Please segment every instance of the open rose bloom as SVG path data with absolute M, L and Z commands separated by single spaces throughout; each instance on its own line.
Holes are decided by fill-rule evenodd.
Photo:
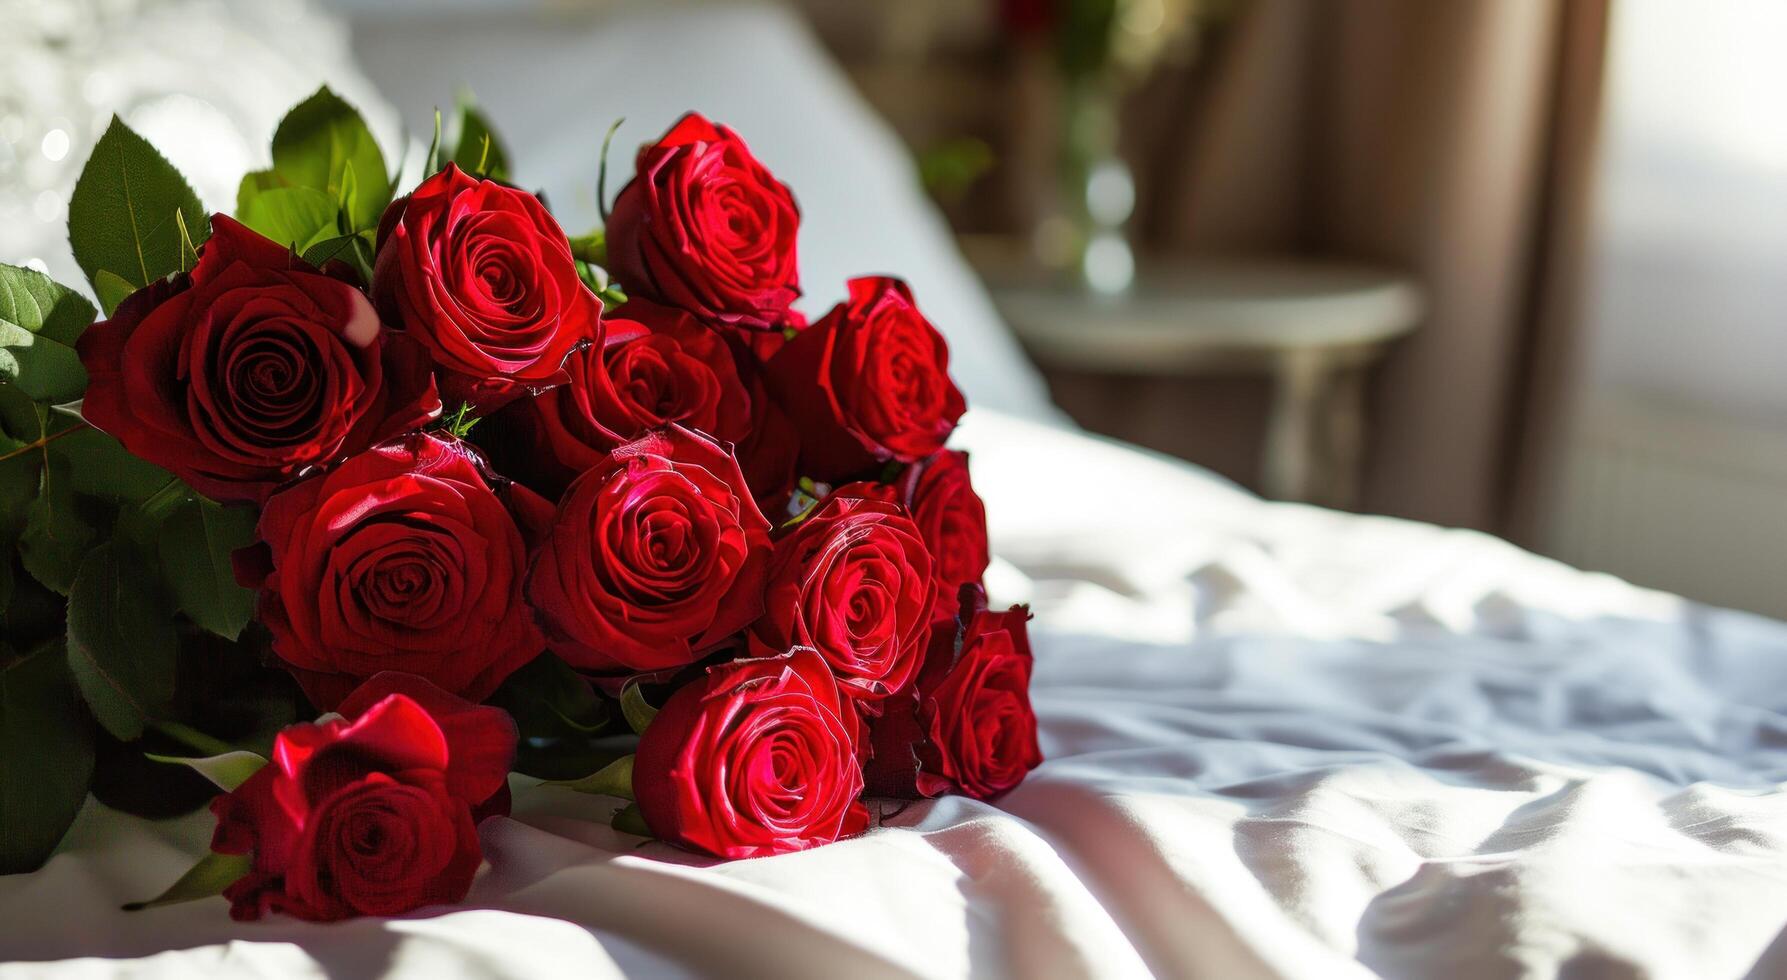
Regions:
M 23 350 L 0 394 L 37 403 L 44 454 L 8 453 L 15 466 L 62 520 L 32 541 L 22 589 L 41 596 L 76 674 L 54 690 L 84 726 L 100 725 L 134 762 L 185 741 L 190 766 L 219 784 L 212 852 L 166 899 L 224 894 L 237 918 L 390 915 L 465 899 L 484 861 L 478 823 L 508 814 L 512 774 L 528 792 L 607 794 L 614 826 L 723 860 L 784 854 L 870 830 L 877 797 L 1000 796 L 1042 761 L 1028 694 L 1031 663 L 1024 611 L 989 609 L 987 519 L 965 455 L 947 444 L 967 405 L 949 373 L 949 346 L 904 282 L 880 275 L 817 285 L 799 278 L 796 199 L 732 130 L 691 113 L 642 149 L 603 229 L 563 229 L 538 196 L 506 182 L 495 146 L 432 152 L 420 183 L 399 194 L 358 114 L 325 89 L 295 110 L 274 139 L 273 167 L 243 180 L 237 216 L 203 214 L 178 172 L 118 122 L 94 157 L 125 160 L 135 176 L 128 194 L 99 166 L 82 175 L 69 236 L 105 313 L 34 271 L 0 267 L 44 343 Z M 205 803 L 182 772 L 142 809 L 162 815 Z M 127 249 L 116 247 L 137 206 L 173 215 Z M 53 847 L 73 815 L 43 806 L 49 826 L 26 828 Z M 813 322 L 792 306 L 806 288 L 837 300 Z M 303 137 L 322 120 L 328 146 Z

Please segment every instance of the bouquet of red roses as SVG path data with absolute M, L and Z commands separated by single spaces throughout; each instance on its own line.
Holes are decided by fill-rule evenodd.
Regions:
M 359 114 L 325 89 L 292 110 L 273 136 L 272 166 L 242 179 L 235 216 L 207 215 L 178 171 L 117 120 L 98 142 L 69 203 L 69 240 L 103 310 L 35 270 L 0 265 L 0 544 L 0 873 L 32 870 L 49 856 L 86 798 L 149 817 L 209 804 L 218 819 L 210 853 L 158 902 L 224 893 L 241 919 L 276 911 L 321 921 L 462 899 L 482 858 L 476 822 L 509 811 L 511 771 L 621 800 L 614 826 L 728 859 L 798 850 L 866 830 L 866 797 L 997 796 L 1039 764 L 1024 610 L 990 611 L 979 583 L 988 562 L 984 513 L 963 454 L 944 447 L 966 405 L 948 373 L 948 347 L 898 279 L 865 276 L 817 323 L 797 314 L 796 201 L 731 131 L 692 114 L 645 148 L 600 231 L 569 237 L 537 196 L 509 183 L 507 153 L 476 109 L 462 106 L 451 146 L 436 132 L 419 185 L 404 196 Z

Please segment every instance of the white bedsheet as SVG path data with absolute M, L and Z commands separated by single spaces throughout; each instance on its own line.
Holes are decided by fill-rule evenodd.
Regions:
M 156 892 L 203 850 L 207 817 L 147 824 L 90 806 L 64 850 L 38 875 L 0 878 L 0 960 L 0 976 L 385 975 L 422 978 L 677 975 L 793 977 L 1114 976 L 1596 976 L 1722 977 L 1787 975 L 1787 643 L 1787 627 L 1576 572 L 1481 535 L 1259 502 L 1192 469 L 1077 435 L 977 412 L 961 432 L 995 527 L 994 591 L 1035 602 L 1036 698 L 1048 762 L 996 806 L 952 798 L 908 807 L 862 838 L 795 855 L 723 865 L 616 834 L 598 822 L 614 803 L 545 787 L 519 787 L 516 816 L 483 827 L 490 862 L 463 908 L 329 926 L 229 923 L 222 900 L 127 915 L 116 904 Z

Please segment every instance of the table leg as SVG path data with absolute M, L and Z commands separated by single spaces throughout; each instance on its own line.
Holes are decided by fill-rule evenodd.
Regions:
M 1280 354 L 1274 366 L 1274 393 L 1268 422 L 1261 487 L 1268 498 L 1312 503 L 1330 488 L 1320 485 L 1323 468 L 1320 458 L 1323 429 L 1321 415 L 1332 372 L 1330 357 L 1320 350 L 1292 350 Z
M 1365 383 L 1367 372 L 1363 366 L 1351 366 L 1337 371 L 1330 384 L 1325 407 L 1326 432 L 1323 458 L 1326 488 L 1323 501 L 1324 505 L 1344 510 L 1356 510 L 1360 500 L 1365 432 Z

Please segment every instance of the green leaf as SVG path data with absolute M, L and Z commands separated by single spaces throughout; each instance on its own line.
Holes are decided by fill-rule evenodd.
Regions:
M 180 272 L 189 272 L 196 267 L 199 260 L 199 255 L 197 247 L 191 235 L 182 212 L 177 210 L 174 215 L 179 233 L 181 246 L 180 251 Z
M 267 764 L 268 760 L 255 753 L 243 750 L 237 750 L 214 756 L 199 758 L 177 757 L 147 753 L 143 753 L 147 758 L 162 763 L 187 766 L 207 778 L 225 792 L 233 791 Z
M 102 308 L 107 316 L 113 314 L 121 303 L 136 291 L 136 287 L 122 277 L 108 270 L 101 269 L 90 278 Z
M 602 220 L 606 224 L 609 219 L 609 209 L 606 193 L 606 180 L 608 156 L 612 141 L 618 130 L 625 121 L 623 116 L 613 122 L 605 134 L 600 150 L 597 180 L 597 204 Z
M 99 723 L 121 741 L 135 741 L 153 719 L 167 716 L 175 688 L 176 636 L 165 606 L 157 602 L 150 578 L 128 551 L 108 542 L 90 551 L 79 568 L 69 595 L 67 623 L 68 661 L 77 685 Z
M 231 561 L 233 551 L 254 544 L 257 515 L 251 507 L 226 507 L 192 493 L 163 521 L 159 534 L 159 551 L 164 577 L 172 591 L 178 608 L 203 629 L 227 639 L 237 639 L 253 614 L 255 593 L 236 584 Z
M 86 299 L 35 270 L 0 264 L 0 376 L 16 381 L 20 389 L 34 399 L 47 402 L 64 402 L 80 397 L 87 385 L 86 374 L 73 345 L 93 319 L 96 311 Z
M 6 448 L 11 449 L 35 439 L 39 436 L 43 418 L 41 407 L 16 385 L 0 379 L 0 434 L 12 441 Z
M 125 911 L 137 911 L 222 895 L 227 887 L 246 875 L 252 869 L 252 858 L 246 855 L 228 855 L 212 852 L 198 862 L 157 898 L 145 901 L 129 903 L 121 907 Z
M 633 778 L 635 755 L 629 754 L 605 766 L 596 772 L 578 779 L 550 781 L 548 785 L 562 786 L 582 793 L 611 796 L 630 800 L 634 799 Z
M 359 113 L 325 86 L 282 118 L 273 138 L 273 169 L 286 184 L 323 191 L 332 201 L 342 201 L 352 230 L 374 228 L 389 198 L 388 177 L 383 154 Z
M 42 458 L 33 452 L 0 461 L 0 543 L 10 546 L 22 535 L 29 512 L 29 508 L 40 484 L 39 470 Z
M 200 200 L 179 172 L 150 144 L 115 117 L 95 147 L 75 187 L 69 205 L 69 239 L 75 258 L 106 303 L 118 298 L 117 285 L 108 279 L 103 287 L 98 274 L 105 270 L 135 290 L 182 268 L 182 237 L 175 213 L 180 211 L 188 228 L 201 236 L 195 244 L 201 244 L 210 227 Z
M 654 836 L 644 818 L 639 805 L 635 802 L 617 810 L 611 819 L 612 829 L 637 836 L 650 838 Z
M 67 461 L 70 488 L 76 493 L 92 496 L 123 505 L 137 504 L 149 498 L 174 478 L 171 473 L 130 453 L 116 439 L 100 430 L 89 427 L 56 440 L 47 447 L 50 458 Z
M 573 779 L 597 770 L 634 750 L 638 739 L 630 733 L 614 737 L 601 737 L 613 727 L 626 732 L 613 702 L 597 694 L 590 682 L 553 654 L 543 653 L 509 676 L 488 701 L 508 712 L 516 723 L 520 736 L 514 770 L 541 779 Z
M 509 180 L 509 163 L 506 149 L 491 127 L 487 118 L 470 102 L 462 102 L 459 107 L 457 144 L 452 159 L 466 173 L 505 182 Z
M 0 875 L 33 871 L 41 866 L 61 840 L 86 799 L 94 765 L 93 726 L 71 682 L 57 643 L 44 646 L 23 659 L 13 659 L 13 651 L 0 644 L 0 723 Z
M 126 540 L 143 555 L 156 551 L 162 524 L 194 491 L 178 479 L 170 476 L 166 482 L 146 497 L 121 508 L 114 529 L 113 540 Z
M 338 208 L 342 214 L 348 215 L 353 228 L 365 227 L 352 222 L 355 198 L 358 192 L 358 182 L 353 162 L 349 160 L 343 165 L 336 193 Z
M 607 259 L 607 250 L 604 230 L 599 229 L 586 235 L 569 238 L 569 244 L 574 258 L 598 267 L 605 266 Z
M 621 701 L 623 714 L 629 726 L 635 733 L 643 734 L 658 711 L 645 700 L 640 684 L 628 684 L 623 687 Z
M 371 232 L 364 232 L 325 239 L 312 245 L 303 251 L 302 256 L 305 262 L 320 268 L 331 260 L 339 260 L 347 263 L 360 275 L 362 282 L 371 282 L 374 257 L 373 245 L 369 238 Z
M 47 587 L 61 594 L 68 594 L 80 566 L 98 534 L 82 517 L 76 507 L 68 465 L 63 461 L 52 459 L 51 465 L 41 470 L 37 497 L 28 505 L 25 526 L 19 542 L 21 560 L 32 576 Z
M 0 460 L 0 540 L 11 541 L 21 532 L 29 504 L 36 497 L 40 484 L 41 452 L 20 451 L 38 437 L 39 425 L 38 406 L 15 385 L 0 382 L 0 454 L 11 454 Z
M 307 248 L 338 235 L 337 219 L 340 210 L 335 201 L 323 191 L 308 187 L 278 187 L 254 193 L 239 205 L 238 218 L 245 225 L 273 241 L 291 248 L 302 254 Z
M 243 216 L 248 210 L 253 199 L 261 193 L 291 186 L 278 174 L 271 169 L 246 173 L 239 183 L 236 200 L 235 215 L 239 220 L 243 220 Z
M 423 165 L 423 172 L 422 176 L 424 180 L 445 168 L 442 149 L 442 115 L 438 107 L 434 110 L 433 121 L 433 133 Z
M 491 700 L 514 718 L 523 736 L 578 734 L 599 734 L 606 730 L 612 718 L 607 701 L 597 695 L 588 681 L 555 655 L 544 652 L 510 675 Z

